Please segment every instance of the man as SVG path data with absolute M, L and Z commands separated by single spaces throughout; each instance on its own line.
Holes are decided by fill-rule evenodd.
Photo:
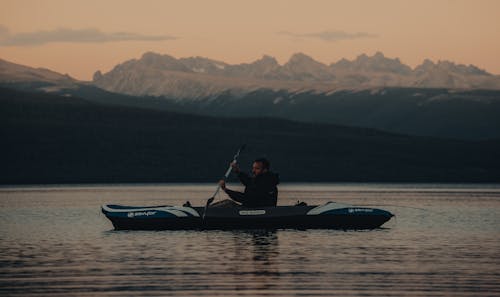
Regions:
M 257 207 L 276 206 L 278 193 L 277 185 L 279 184 L 279 178 L 277 174 L 270 172 L 270 164 L 268 160 L 264 158 L 254 160 L 252 167 L 252 176 L 240 171 L 237 163 L 232 163 L 233 172 L 237 174 L 240 181 L 245 187 L 244 193 L 231 190 L 226 188 L 226 185 L 224 180 L 219 181 L 219 184 L 224 191 L 228 194 L 231 199 L 240 203 L 245 207 Z

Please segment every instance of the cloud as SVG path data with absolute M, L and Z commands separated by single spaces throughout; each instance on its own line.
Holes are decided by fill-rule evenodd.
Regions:
M 35 46 L 57 42 L 84 43 L 99 43 L 125 41 L 156 41 L 175 40 L 177 37 L 166 35 L 147 35 L 125 32 L 106 33 L 94 28 L 84 29 L 78 29 L 60 28 L 53 30 L 30 32 L 10 34 L 7 27 L 0 25 L 0 46 Z
M 369 38 L 378 38 L 378 35 L 364 32 L 360 32 L 352 33 L 341 31 L 327 31 L 311 33 L 294 33 L 286 31 L 281 31 L 276 34 L 302 39 L 303 38 L 308 38 L 319 39 L 328 42 L 335 42 L 343 40 L 349 40 Z

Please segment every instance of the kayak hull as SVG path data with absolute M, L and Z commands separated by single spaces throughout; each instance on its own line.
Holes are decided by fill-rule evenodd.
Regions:
M 358 230 L 379 228 L 394 215 L 382 209 L 357 207 L 332 202 L 319 206 L 286 206 L 255 208 L 247 208 L 237 207 L 227 208 L 209 207 L 203 217 L 204 207 L 187 207 L 165 206 L 138 207 L 114 205 L 102 205 L 102 211 L 111 222 L 116 230 L 196 230 L 217 229 L 221 230 L 244 229 L 352 229 Z

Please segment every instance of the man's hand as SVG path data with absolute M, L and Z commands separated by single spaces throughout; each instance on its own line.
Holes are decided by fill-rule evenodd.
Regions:
M 226 189 L 226 185 L 225 180 L 221 179 L 219 182 L 219 185 L 221 189 L 225 191 Z
M 238 162 L 233 161 L 235 162 L 233 162 L 230 164 L 232 168 L 232 169 L 235 173 L 239 173 L 240 171 L 239 167 L 237 163 Z

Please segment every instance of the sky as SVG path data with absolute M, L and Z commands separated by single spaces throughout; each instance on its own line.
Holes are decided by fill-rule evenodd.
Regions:
M 333 63 L 343 58 L 351 60 L 362 54 L 372 55 L 379 51 L 389 58 L 397 58 L 413 68 L 427 58 L 433 61 L 446 60 L 461 64 L 472 64 L 493 74 L 500 74 L 500 0 L 303 0 L 253 0 L 249 1 L 227 0 L 196 1 L 192 0 L 139 0 L 0 0 L 0 59 L 29 66 L 47 68 L 83 80 L 91 80 L 95 71 L 100 70 L 104 73 L 126 60 L 137 59 L 149 51 L 176 57 L 202 56 L 232 64 L 250 63 L 266 55 L 274 56 L 282 65 L 295 53 L 301 52 L 325 64 Z

